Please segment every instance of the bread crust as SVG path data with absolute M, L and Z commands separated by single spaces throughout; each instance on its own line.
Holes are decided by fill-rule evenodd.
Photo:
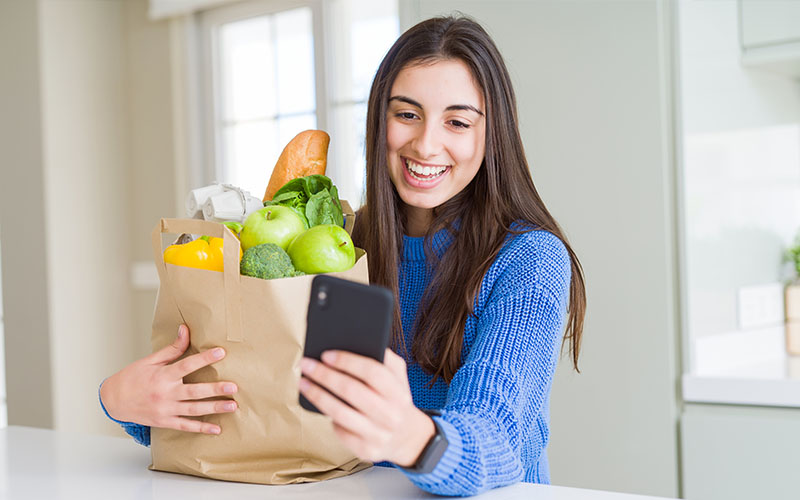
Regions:
M 294 137 L 285 147 L 275 165 L 262 201 L 271 200 L 276 192 L 285 184 L 293 179 L 310 175 L 324 175 L 326 171 L 327 155 L 330 139 L 329 135 L 325 132 L 320 130 L 305 130 Z

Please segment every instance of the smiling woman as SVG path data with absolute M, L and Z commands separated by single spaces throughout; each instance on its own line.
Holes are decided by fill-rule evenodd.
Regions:
M 564 327 L 573 365 L 577 368 L 585 305 L 585 290 L 580 263 L 534 187 L 519 134 L 515 98 L 507 69 L 494 43 L 480 25 L 468 18 L 432 18 L 411 28 L 397 40 L 380 65 L 371 89 L 367 119 L 367 202 L 358 213 L 352 239 L 370 254 L 370 281 L 392 289 L 397 300 L 392 347 L 383 364 L 348 353 L 330 352 L 320 362 L 304 361 L 302 391 L 314 405 L 332 418 L 339 437 L 358 457 L 398 465 L 418 487 L 437 494 L 467 495 L 518 481 L 549 483 L 549 467 L 545 449 L 549 438 L 549 395 Z M 342 404 L 321 388 L 326 388 L 350 404 Z
M 423 236 L 430 222 L 423 215 L 432 215 L 429 210 L 442 204 L 464 189 L 474 178 L 483 160 L 485 144 L 485 124 L 482 93 L 472 80 L 468 67 L 461 60 L 443 60 L 416 64 L 400 72 L 392 87 L 386 122 L 387 157 L 392 181 L 410 216 L 407 231 L 408 236 Z M 410 206 L 424 210 L 410 210 Z

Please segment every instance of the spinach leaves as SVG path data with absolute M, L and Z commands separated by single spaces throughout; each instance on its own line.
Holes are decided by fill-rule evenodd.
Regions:
M 294 179 L 283 186 L 276 192 L 272 200 L 264 202 L 264 206 L 279 205 L 290 207 L 301 216 L 307 227 L 311 227 L 322 224 L 334 224 L 341 227 L 344 223 L 341 205 L 339 201 L 337 188 L 333 184 L 331 179 L 323 175 L 313 175 Z

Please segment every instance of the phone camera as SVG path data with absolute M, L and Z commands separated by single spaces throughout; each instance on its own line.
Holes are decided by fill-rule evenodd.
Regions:
M 317 292 L 317 303 L 322 307 L 323 307 L 327 304 L 327 300 L 328 296 L 327 289 L 326 287 L 320 287 L 320 288 Z

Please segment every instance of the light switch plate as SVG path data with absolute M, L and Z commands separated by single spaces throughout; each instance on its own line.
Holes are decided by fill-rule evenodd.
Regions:
M 738 289 L 738 317 L 739 329 L 744 330 L 784 324 L 784 286 L 780 283 L 770 283 L 770 284 L 742 287 Z

